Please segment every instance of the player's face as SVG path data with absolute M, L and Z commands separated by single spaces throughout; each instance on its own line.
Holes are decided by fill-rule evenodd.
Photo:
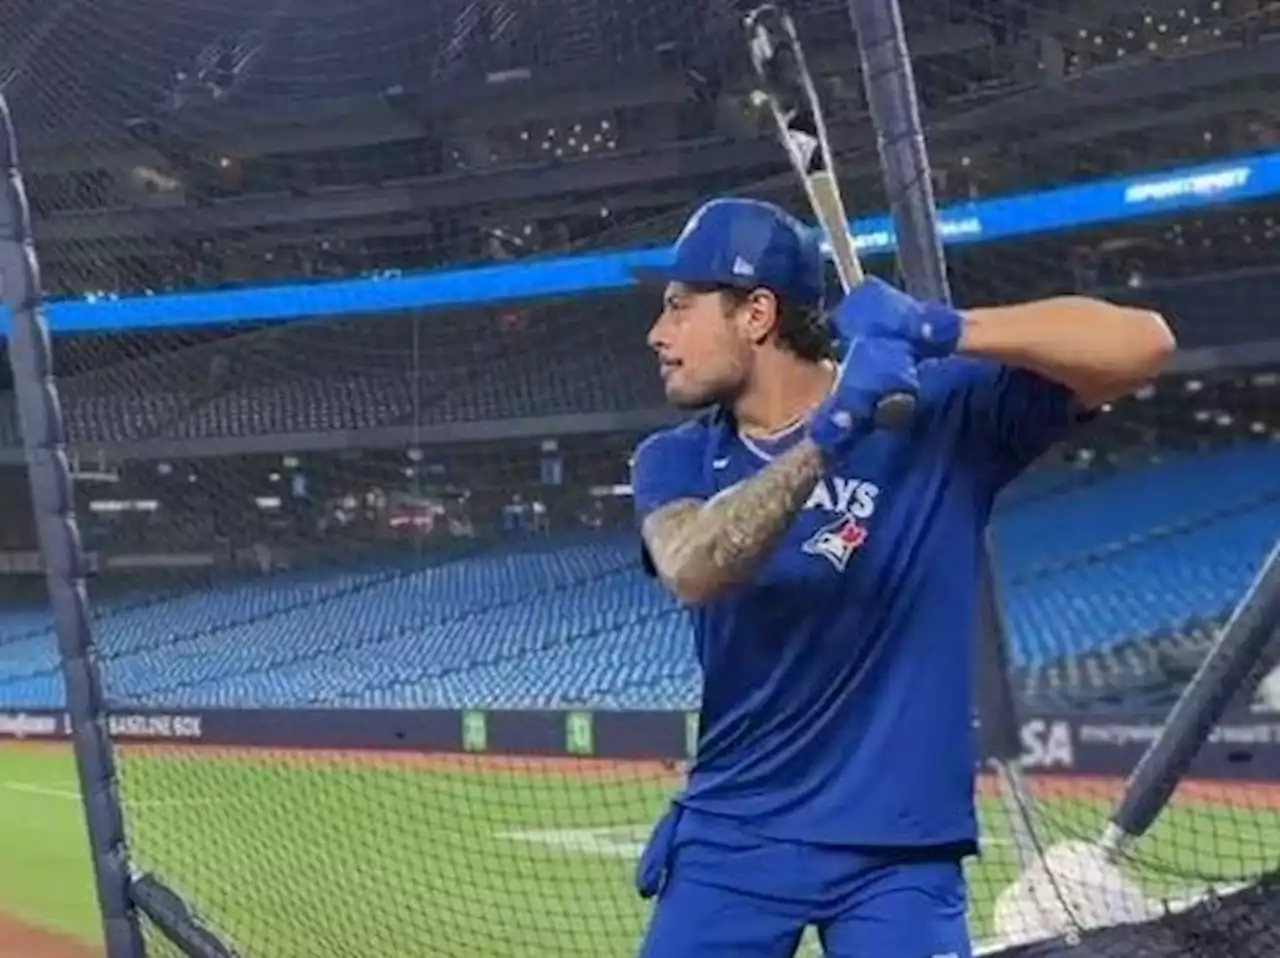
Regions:
M 695 408 L 728 400 L 742 388 L 751 360 L 751 345 L 735 315 L 726 309 L 725 301 L 719 293 L 693 290 L 674 282 L 666 289 L 662 311 L 649 332 L 648 343 L 657 355 L 667 400 L 682 408 Z

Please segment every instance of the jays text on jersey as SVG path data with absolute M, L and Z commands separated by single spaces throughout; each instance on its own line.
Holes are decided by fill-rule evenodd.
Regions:
M 698 752 L 679 805 L 733 818 L 764 836 L 824 844 L 910 846 L 975 843 L 970 669 L 978 570 L 984 531 L 998 490 L 1078 422 L 1071 392 L 1034 374 L 957 356 L 922 366 L 919 408 L 910 429 L 874 432 L 822 477 L 792 525 L 750 581 L 720 600 L 690 610 L 704 681 Z M 710 497 L 748 478 L 803 435 L 802 428 L 766 441 L 745 439 L 722 410 L 648 437 L 634 453 L 632 483 L 639 518 L 677 499 Z

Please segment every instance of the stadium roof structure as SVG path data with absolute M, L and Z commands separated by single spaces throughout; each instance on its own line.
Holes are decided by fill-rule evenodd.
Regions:
M 572 1 L 572 18 L 546 9 L 572 0 L 548 0 L 537 10 L 514 10 L 494 23 L 496 5 L 458 0 L 422 7 L 386 0 L 361 5 L 359 21 L 340 3 L 308 4 L 307 20 L 248 7 L 234 13 L 191 10 L 182 24 L 156 11 L 155 56 L 58 47 L 77 38 L 76 17 L 109 24 L 121 0 L 106 3 L 64 13 L 48 49 L 13 59 L 10 95 L 30 170 L 46 175 L 104 168 L 117 179 L 153 170 L 191 195 L 114 208 L 66 210 L 40 215 L 40 236 L 50 262 L 80 244 L 127 238 L 135 251 L 171 243 L 176 236 L 252 230 L 286 236 L 323 226 L 353 236 L 388 227 L 393 218 L 471 217 L 478 210 L 512 207 L 529 217 L 539 210 L 594 210 L 606 194 L 616 214 L 630 207 L 684 207 L 723 182 L 764 181 L 763 190 L 788 190 L 775 148 L 746 104 L 748 89 L 736 19 L 717 3 L 634 11 L 619 0 Z M 950 3 L 911 4 L 918 22 L 912 35 L 934 163 L 942 169 L 960 160 L 1017 184 L 1018 168 L 1122 130 L 1158 139 L 1160 129 L 1264 109 L 1275 99 L 1264 79 L 1280 76 L 1280 62 L 1267 45 L 1190 47 L 1180 57 L 1131 58 L 1127 66 L 1045 78 L 1034 49 L 1010 43 L 981 22 L 954 18 Z M 833 141 L 858 195 L 878 193 L 878 172 L 843 1 L 813 0 L 796 5 L 831 107 Z M 194 201 L 212 167 L 267 157 L 341 155 L 408 144 L 433 156 L 434 169 L 422 175 L 384 177 L 375 170 L 340 185 L 281 183 L 279 190 Z M 512 155 L 502 144 L 509 131 L 602 116 L 623 117 L 624 135 L 616 149 L 571 157 Z M 1049 44 L 1072 19 L 1070 11 L 1042 12 L 1032 6 L 1023 33 Z M 679 115 L 701 109 L 694 133 L 679 134 Z M 989 77 L 982 66 L 996 56 L 1015 63 Z M 63 83 L 74 51 L 78 83 Z M 129 4 L 129 23 L 142 15 Z

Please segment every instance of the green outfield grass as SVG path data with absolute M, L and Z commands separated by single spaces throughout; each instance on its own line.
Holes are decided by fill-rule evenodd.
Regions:
M 474 755 L 403 761 L 337 753 L 168 752 L 121 748 L 120 761 L 132 846 L 139 865 L 157 871 L 195 902 L 212 923 L 242 943 L 247 955 L 285 955 L 290 940 L 324 941 L 326 953 L 352 956 L 431 953 L 506 958 L 630 957 L 647 909 L 630 887 L 634 856 L 677 781 L 657 766 L 565 760 L 530 765 Z M 0 912 L 91 940 L 98 936 L 82 817 L 68 751 L 22 746 L 0 746 Z M 1280 813 L 1260 801 L 1254 809 L 1183 801 L 1168 813 L 1145 848 L 1172 874 L 1280 857 Z M 1017 874 L 998 816 L 990 809 L 987 853 L 971 866 L 973 932 L 986 937 L 993 895 Z M 1072 829 L 1095 832 L 1107 807 L 1102 800 L 1061 797 L 1044 802 L 1045 820 L 1059 836 Z M 1187 878 L 1143 874 L 1151 892 L 1184 894 Z

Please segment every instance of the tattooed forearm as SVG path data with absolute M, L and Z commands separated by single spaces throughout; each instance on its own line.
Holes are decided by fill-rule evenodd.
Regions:
M 679 501 L 655 512 L 644 523 L 645 542 L 661 576 L 680 599 L 693 603 L 706 601 L 748 578 L 786 529 L 811 492 L 822 471 L 822 456 L 816 447 L 806 439 L 754 476 L 728 489 L 707 502 Z

